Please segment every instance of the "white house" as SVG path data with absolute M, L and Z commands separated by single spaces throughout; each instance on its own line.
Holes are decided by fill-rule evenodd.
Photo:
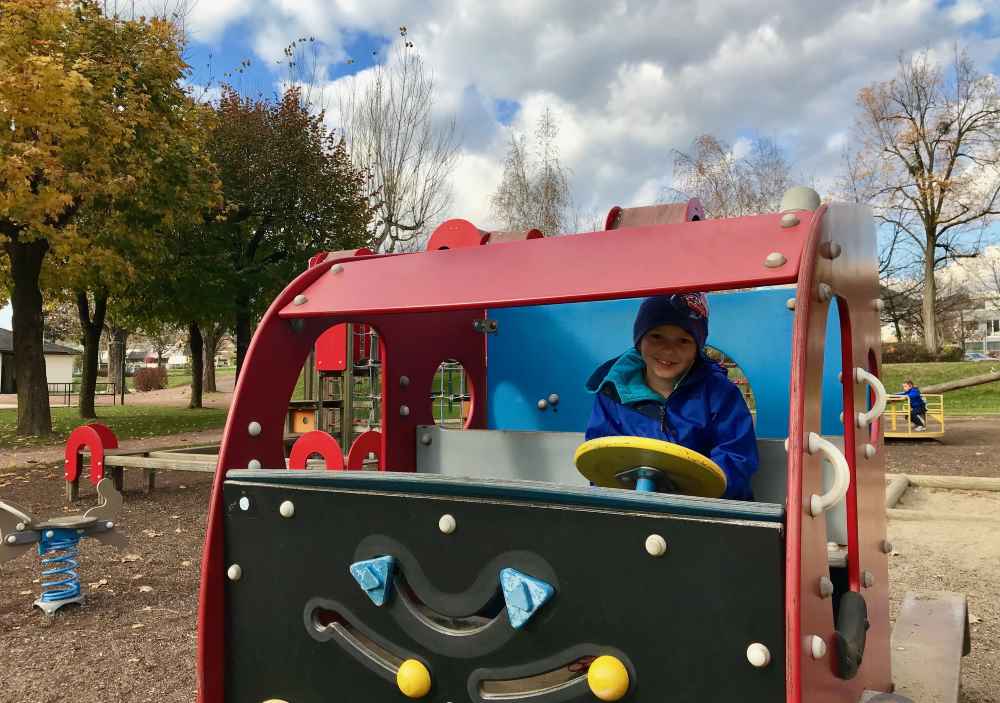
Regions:
M 48 383 L 72 383 L 74 364 L 79 352 L 69 347 L 46 342 L 42 344 L 46 367 L 46 374 Z M 0 329 L 0 394 L 16 393 L 13 347 L 13 335 L 10 330 Z

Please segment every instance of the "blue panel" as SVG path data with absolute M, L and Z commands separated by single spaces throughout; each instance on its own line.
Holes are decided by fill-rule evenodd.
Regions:
M 489 316 L 498 321 L 498 332 L 488 338 L 488 428 L 495 429 L 533 431 L 584 431 L 594 399 L 583 386 L 598 365 L 624 352 L 631 344 L 632 324 L 640 299 L 624 300 L 490 310 Z M 785 304 L 796 292 L 790 288 L 771 289 L 710 294 L 710 334 L 708 343 L 729 355 L 746 373 L 757 401 L 757 436 L 764 438 L 784 438 L 787 434 L 791 339 L 794 315 Z M 840 369 L 839 330 L 835 311 L 832 307 L 828 328 L 824 388 L 823 433 L 842 434 L 839 418 L 842 394 L 836 376 Z M 539 411 L 537 401 L 558 394 L 558 404 Z

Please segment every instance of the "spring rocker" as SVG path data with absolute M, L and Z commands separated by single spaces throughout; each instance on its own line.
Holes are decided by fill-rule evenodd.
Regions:
M 122 496 L 116 489 L 112 478 L 104 478 L 96 485 L 100 504 L 81 515 L 62 516 L 37 520 L 15 504 L 0 500 L 0 563 L 16 558 L 28 550 L 32 544 L 36 544 L 42 567 L 41 595 L 33 604 L 52 616 L 59 608 L 72 603 L 83 603 L 84 599 L 77 570 L 80 538 L 91 537 L 102 543 L 122 548 L 127 544 L 126 538 L 115 529 L 115 522 L 122 506 Z
M 820 203 L 815 191 L 797 187 L 786 193 L 779 213 L 708 221 L 697 201 L 610 211 L 603 231 L 564 237 L 484 232 L 465 220 L 450 220 L 434 233 L 426 251 L 383 256 L 362 250 L 321 254 L 274 300 L 252 339 L 224 432 L 209 508 L 200 593 L 197 698 L 203 703 L 366 701 L 557 703 L 595 701 L 848 703 L 913 700 L 912 691 L 958 675 L 967 623 L 964 597 L 950 599 L 947 622 L 914 629 L 927 641 L 895 641 L 890 622 L 886 527 L 876 241 L 872 217 L 863 206 Z M 739 365 L 753 391 L 760 468 L 753 479 L 754 502 L 722 499 L 726 479 L 712 462 L 668 443 L 616 437 L 583 443 L 593 399 L 583 386 L 593 369 L 632 344 L 628 333 L 643 296 L 706 291 L 712 316 L 708 343 Z M 301 370 L 323 333 L 344 324 L 367 326 L 379 335 L 380 397 L 377 468 L 329 459 L 341 450 L 334 437 L 305 433 L 291 463 L 283 442 L 288 403 Z M 461 430 L 435 422 L 431 398 L 443 363 L 463 368 L 468 407 Z M 899 618 L 919 618 L 935 599 L 914 598 Z M 323 471 L 304 468 L 316 453 L 328 458 Z

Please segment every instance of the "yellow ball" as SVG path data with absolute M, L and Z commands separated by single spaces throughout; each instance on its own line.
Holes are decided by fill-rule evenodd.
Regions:
M 593 694 L 602 701 L 616 701 L 620 699 L 627 693 L 630 683 L 627 669 L 621 661 L 614 656 L 604 655 L 594 660 L 590 666 L 587 674 L 588 684 Z
M 431 679 L 429 670 L 420 662 L 414 659 L 408 659 L 401 664 L 396 677 L 397 684 L 401 692 L 409 698 L 421 698 L 427 695 L 431 688 Z

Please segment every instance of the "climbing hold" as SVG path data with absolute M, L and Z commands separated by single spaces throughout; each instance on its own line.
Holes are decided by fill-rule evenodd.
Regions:
M 350 566 L 350 573 L 370 598 L 375 605 L 380 607 L 386 602 L 391 590 L 391 576 L 395 563 L 395 558 L 391 556 L 383 556 L 372 559 L 356 562 Z
M 507 608 L 508 616 L 512 627 L 518 629 L 526 623 L 555 593 L 555 589 L 549 584 L 539 579 L 527 575 L 512 568 L 503 568 L 500 573 L 500 583 Z
M 409 698 L 422 698 L 429 693 L 431 686 L 431 678 L 430 673 L 424 664 L 414 659 L 407 659 L 399 667 L 396 678 L 397 684 L 401 692 Z
M 594 660 L 588 669 L 587 680 L 591 691 L 597 698 L 603 701 L 616 701 L 622 698 L 627 692 L 630 684 L 628 671 L 622 662 L 614 656 L 604 655 Z

